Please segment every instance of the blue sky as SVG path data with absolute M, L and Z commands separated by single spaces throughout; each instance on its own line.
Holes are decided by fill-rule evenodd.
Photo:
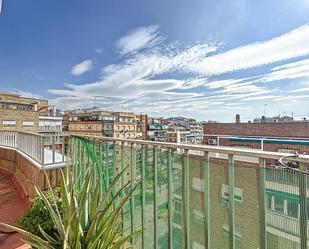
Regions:
M 204 120 L 232 121 L 235 114 L 240 113 L 243 120 L 248 120 L 263 114 L 266 108 L 266 115 L 289 114 L 293 113 L 297 119 L 309 115 L 309 0 L 262 0 L 258 1 L 246 0 L 195 0 L 191 1 L 171 0 L 147 1 L 143 0 L 83 1 L 79 0 L 51 1 L 27 0 L 3 0 L 3 6 L 0 18 L 0 90 L 18 92 L 28 96 L 38 96 L 49 99 L 51 104 L 63 109 L 85 107 L 96 105 L 107 109 L 133 111 L 137 113 L 145 112 L 155 116 L 175 116 L 182 115 Z

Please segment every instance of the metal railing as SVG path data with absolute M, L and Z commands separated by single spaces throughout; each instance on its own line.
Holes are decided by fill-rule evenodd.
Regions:
M 88 136 L 89 137 L 71 136 L 69 143 L 69 153 L 65 155 L 65 140 L 56 136 L 45 137 L 34 133 L 0 131 L 0 146 L 14 148 L 24 153 L 42 165 L 52 165 L 65 162 L 67 157 L 76 169 L 78 176 L 84 176 L 88 167 L 93 167 L 96 180 L 101 182 L 100 187 L 106 190 L 116 173 L 128 166 L 126 174 L 122 179 L 122 184 L 130 183 L 128 188 L 133 187 L 135 182 L 139 180 L 141 184 L 122 211 L 123 221 L 123 230 L 133 232 L 143 228 L 143 235 L 132 238 L 131 242 L 134 248 L 169 248 L 193 248 L 234 249 L 238 248 L 283 249 L 308 249 L 308 189 L 308 172 L 309 156 L 245 149 L 239 148 L 190 145 L 160 142 Z M 267 161 L 280 161 L 284 157 L 299 164 L 300 170 L 281 168 L 266 168 Z M 83 177 L 79 177 L 77 187 L 82 185 Z
M 85 137 L 74 136 L 70 138 L 70 153 L 69 157 L 79 176 L 83 176 L 88 167 L 93 167 L 96 180 L 102 182 L 100 186 L 104 189 L 110 184 L 116 173 L 128 166 L 128 171 L 121 184 L 131 182 L 131 188 L 136 180 L 141 180 L 141 186 L 131 198 L 129 203 L 123 210 L 123 230 L 133 232 L 143 228 L 143 235 L 134 237 L 131 241 L 135 248 L 147 249 L 152 248 L 207 248 L 234 249 L 239 248 L 254 249 L 258 248 L 263 249 L 308 249 L 308 179 L 307 166 L 309 162 L 309 156 L 301 155 L 294 157 L 290 154 L 226 147 L 201 146 L 139 140 L 121 139 L 89 136 Z M 301 170 L 266 168 L 267 160 L 278 161 L 286 156 L 290 161 L 298 162 Z M 292 179 L 294 185 L 288 184 L 284 181 L 279 181 L 282 171 Z M 257 158 L 247 162 L 245 158 Z M 225 153 L 225 157 L 216 157 Z M 81 186 L 83 177 L 79 177 Z
M 8 131 L 0 131 L 0 146 L 4 146 L 16 149 L 25 154 L 38 163 L 42 165 L 53 165 L 66 162 L 65 149 L 65 135 L 42 135 L 35 133 L 26 132 Z

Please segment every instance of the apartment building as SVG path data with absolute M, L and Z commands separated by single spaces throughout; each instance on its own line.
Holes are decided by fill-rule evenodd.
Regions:
M 256 118 L 252 121 L 255 123 L 278 123 L 289 122 L 293 122 L 294 120 L 294 118 L 290 116 L 282 116 L 278 115 L 280 116 L 269 117 L 263 116 L 259 118 Z
M 64 129 L 67 129 L 70 134 L 77 134 L 90 135 L 112 137 L 118 138 L 143 139 L 147 138 L 147 115 L 137 115 L 131 112 L 119 112 L 107 111 L 95 109 L 87 109 L 85 110 L 76 110 L 67 112 L 64 116 Z
M 175 128 L 169 127 L 167 131 L 167 141 L 171 143 L 177 143 L 178 136 L 176 131 L 173 129 Z
M 167 118 L 164 122 L 169 126 L 168 133 L 168 141 L 171 142 L 190 144 L 201 144 L 203 140 L 203 126 L 198 122 L 194 119 L 190 118 L 178 117 L 173 117 L 171 118 Z
M 164 142 L 168 141 L 167 130 L 168 132 L 168 125 L 161 124 L 155 123 L 153 123 L 148 125 L 148 140 Z
M 65 126 L 68 127 L 68 132 L 71 134 L 94 135 L 95 136 L 111 136 L 113 133 L 113 119 L 112 112 L 104 111 L 98 111 L 98 110 L 90 112 L 86 110 L 83 112 L 72 112 L 66 115 L 64 120 L 69 124 L 65 123 Z
M 148 116 L 144 114 L 138 114 L 137 116 L 136 114 L 137 128 L 137 133 L 136 138 L 138 139 L 147 140 L 148 134 Z
M 23 97 L 19 94 L 0 92 L 0 130 L 12 130 L 34 132 L 39 132 L 40 128 L 40 116 L 48 116 L 48 101 L 46 100 L 33 98 Z
M 204 132 L 205 136 L 203 142 L 204 144 L 228 146 L 252 148 L 253 149 L 262 149 L 268 151 L 288 152 L 309 153 L 309 122 L 305 121 L 282 122 L 242 123 L 238 114 L 235 123 L 204 123 Z
M 62 133 L 62 124 L 63 118 L 59 116 L 39 116 L 39 133 L 44 134 L 53 134 Z
M 114 137 L 117 138 L 122 138 L 135 139 L 137 135 L 137 125 L 136 114 L 135 114 L 131 112 L 115 112 L 113 113 L 114 117 Z

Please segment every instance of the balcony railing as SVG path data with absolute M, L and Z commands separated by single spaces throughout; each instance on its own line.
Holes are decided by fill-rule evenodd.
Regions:
M 78 186 L 83 184 L 82 180 L 87 168 L 93 167 L 96 179 L 101 182 L 101 189 L 106 189 L 115 175 L 127 166 L 127 173 L 122 180 L 122 184 L 130 182 L 132 188 L 136 181 L 141 181 L 140 187 L 131 198 L 129 204 L 123 209 L 123 230 L 133 232 L 143 228 L 143 235 L 134 237 L 131 242 L 135 248 L 207 248 L 234 249 L 239 248 L 254 249 L 258 248 L 265 249 L 308 249 L 308 206 L 309 200 L 307 190 L 308 175 L 305 171 L 309 162 L 309 157 L 304 155 L 294 156 L 290 154 L 224 147 L 189 145 L 148 141 L 97 137 L 75 137 L 70 138 L 70 158 L 79 179 Z M 298 171 L 287 169 L 266 168 L 267 160 L 277 161 L 286 156 L 290 160 L 298 162 L 302 171 Z M 292 185 L 280 180 L 283 170 L 292 180 Z
M 62 164 L 66 162 L 65 149 L 65 135 L 42 135 L 34 133 L 23 132 L 7 131 L 0 131 L 0 146 L 4 146 L 15 149 L 28 156 L 35 161 L 41 165 L 51 165 Z
M 193 248 L 234 249 L 238 248 L 255 249 L 308 249 L 308 203 L 308 179 L 307 166 L 309 162 L 309 156 L 303 155 L 295 156 L 291 154 L 215 146 L 204 146 L 137 140 L 94 137 L 70 136 L 68 153 L 64 156 L 64 150 L 61 150 L 62 162 L 67 158 L 78 178 L 76 186 L 80 188 L 88 168 L 93 167 L 95 177 L 103 191 L 109 187 L 114 176 L 126 167 L 128 172 L 122 177 L 121 185 L 129 183 L 127 191 L 139 180 L 141 184 L 122 211 L 123 221 L 123 232 L 143 230 L 142 235 L 137 235 L 130 241 L 134 248 L 169 248 Z M 56 140 L 64 147 L 64 140 L 53 138 L 45 141 L 43 136 L 29 133 L 7 132 L 1 131 L 0 136 L 0 145 L 17 149 L 37 161 L 46 164 L 43 151 L 50 148 L 59 153 Z M 282 168 L 266 168 L 267 160 L 278 161 L 284 157 L 299 164 L 301 171 Z

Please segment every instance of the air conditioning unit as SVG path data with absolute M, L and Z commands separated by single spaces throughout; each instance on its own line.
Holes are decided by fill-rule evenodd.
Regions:
M 217 145 L 217 139 L 208 139 L 208 144 L 211 145 Z

